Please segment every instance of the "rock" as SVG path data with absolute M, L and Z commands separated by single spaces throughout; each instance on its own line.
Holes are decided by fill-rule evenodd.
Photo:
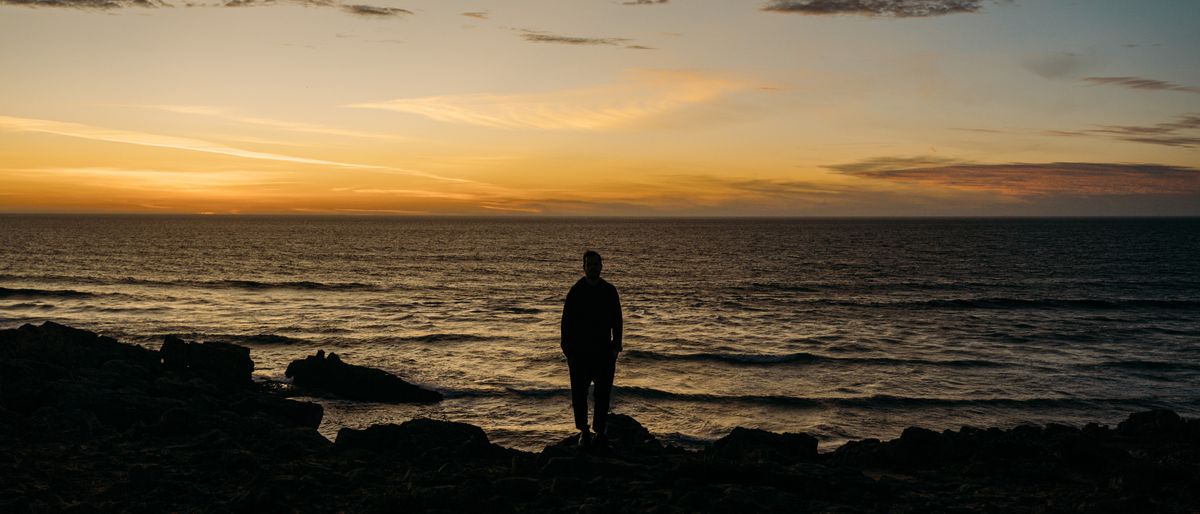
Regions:
M 0 330 L 0 477 L 0 512 L 144 511 L 149 512 L 231 511 L 612 512 L 1194 512 L 1200 503 L 1200 423 L 1163 410 L 1134 414 L 1118 427 L 1049 425 L 934 432 L 913 427 L 892 441 L 851 441 L 831 454 L 815 454 L 815 442 L 805 435 L 737 429 L 701 452 L 664 447 L 631 416 L 611 415 L 608 433 L 612 452 L 580 451 L 571 441 L 550 446 L 537 455 L 496 447 L 479 426 L 424 419 L 339 433 L 337 443 L 330 443 L 313 429 L 320 421 L 319 405 L 287 401 L 267 387 L 225 387 L 190 369 L 190 346 L 180 341 L 166 351 L 169 369 L 160 360 L 160 354 L 58 324 Z
M 761 462 L 774 462 L 786 464 L 814 460 L 817 454 L 817 438 L 804 433 L 787 433 L 779 434 L 762 430 L 737 427 L 728 435 L 716 441 L 705 450 L 705 455 L 734 460 Z
M 1128 419 L 1118 424 L 1117 430 L 1119 434 L 1127 436 L 1144 437 L 1156 436 L 1167 437 L 1185 435 L 1188 431 L 1188 427 L 1185 421 L 1174 412 L 1169 410 L 1153 410 L 1131 414 Z
M 540 483 L 537 479 L 529 477 L 504 477 L 495 481 L 492 488 L 499 494 L 503 496 L 517 498 L 531 498 L 536 496 L 540 490 Z
M 256 413 L 264 413 L 296 426 L 315 429 L 319 427 L 324 414 L 322 406 L 316 403 L 292 400 L 278 400 L 259 397 L 247 397 L 233 403 L 229 407 L 232 411 L 245 415 Z
M 113 359 L 121 359 L 129 361 L 133 364 L 157 366 L 157 356 L 151 351 L 135 346 L 123 344 L 109 337 L 101 336 L 95 333 L 62 325 L 51 321 L 46 321 L 40 326 L 27 324 L 15 329 L 0 330 L 0 358 L 18 355 L 35 358 L 41 363 L 47 363 L 72 368 L 84 367 L 91 368 L 98 367 Z
M 442 397 L 441 393 L 424 389 L 409 383 L 394 375 L 382 370 L 343 363 L 336 353 L 325 356 L 324 351 L 318 351 L 315 355 L 290 362 L 284 375 L 293 379 L 293 383 L 298 386 L 325 391 L 353 400 L 401 403 L 430 403 L 440 401 Z
M 420 418 L 397 424 L 374 425 L 362 430 L 343 428 L 338 432 L 335 445 L 342 449 L 420 457 L 431 455 L 444 459 L 458 459 L 470 457 L 489 457 L 494 448 L 481 428 L 468 424 Z
M 250 357 L 249 348 L 230 343 L 220 342 L 188 343 L 175 336 L 165 336 L 163 344 L 159 351 L 164 365 L 169 368 L 190 370 L 217 383 L 244 386 L 252 383 L 253 362 Z

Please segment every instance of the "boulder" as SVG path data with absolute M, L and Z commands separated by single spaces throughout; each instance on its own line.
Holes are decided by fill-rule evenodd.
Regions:
M 293 379 L 293 383 L 298 386 L 328 392 L 352 400 L 399 403 L 432 403 L 442 400 L 442 394 L 409 383 L 394 375 L 382 370 L 344 363 L 334 352 L 326 356 L 324 351 L 319 351 L 314 355 L 290 362 L 284 375 Z
M 454 460 L 471 459 L 490 456 L 496 448 L 489 442 L 485 432 L 480 427 L 463 423 L 417 418 L 398 425 L 392 424 L 374 425 L 362 430 L 346 428 L 339 430 L 335 443 L 336 447 L 348 450 L 358 450 L 378 454 L 388 454 L 411 458 L 430 457 L 442 460 Z
M 705 451 L 706 455 L 738 461 L 769 462 L 788 464 L 814 460 L 817 455 L 817 438 L 804 433 L 775 433 L 763 430 L 736 427 L 726 436 L 714 442 Z
M 166 336 L 159 352 L 163 363 L 168 368 L 187 369 L 218 383 L 234 385 L 249 385 L 252 381 L 253 362 L 250 357 L 249 348 L 229 343 L 221 342 L 188 343 L 175 336 Z
M 1152 410 L 1132 414 L 1124 421 L 1118 423 L 1117 432 L 1121 435 L 1139 437 L 1170 437 L 1183 435 L 1188 432 L 1188 427 L 1186 422 L 1174 412 L 1169 410 Z
M 72 368 L 91 368 L 98 367 L 113 359 L 121 359 L 144 365 L 156 365 L 153 352 L 135 346 L 123 344 L 112 338 L 52 322 L 47 320 L 40 326 L 26 324 L 16 329 L 0 330 L 0 358 L 18 357 L 33 359 L 39 362 Z

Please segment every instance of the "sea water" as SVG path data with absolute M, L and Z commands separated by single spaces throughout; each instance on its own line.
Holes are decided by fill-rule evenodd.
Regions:
M 825 449 L 862 437 L 891 438 L 911 424 L 935 429 L 1032 423 L 1116 423 L 1133 411 L 1167 407 L 1189 417 L 1200 414 L 1200 219 L 635 219 L 6 215 L 0 217 L 0 328 L 52 320 L 156 349 L 168 333 L 197 341 L 227 341 L 251 347 L 256 379 L 283 381 L 287 363 L 324 348 L 351 363 L 381 368 L 447 396 L 435 405 L 391 405 L 316 398 L 327 410 L 321 433 L 424 416 L 478 424 L 499 444 L 534 450 L 573 432 L 566 365 L 559 348 L 559 322 L 565 293 L 582 274 L 582 253 L 591 248 L 604 255 L 604 277 L 618 288 L 623 306 L 626 350 L 618 361 L 613 411 L 632 415 L 662 439 L 692 446 L 724 435 L 736 426 L 814 434 Z

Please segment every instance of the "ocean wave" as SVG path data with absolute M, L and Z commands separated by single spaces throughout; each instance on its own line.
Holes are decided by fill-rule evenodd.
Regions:
M 510 313 L 517 314 L 537 314 L 543 311 L 540 309 L 528 307 L 510 306 L 512 307 L 500 307 L 496 309 L 497 311 Z
M 389 336 L 374 338 L 367 341 L 372 344 L 385 344 L 390 343 L 394 344 L 411 343 L 445 343 L 468 342 L 484 342 L 502 339 L 509 339 L 505 336 L 484 336 L 475 334 L 459 333 L 429 333 L 425 334 L 406 336 Z
M 253 290 L 286 289 L 329 291 L 380 291 L 386 289 L 381 286 L 358 282 L 323 282 L 302 280 L 296 281 L 271 281 L 240 279 L 202 280 L 189 279 L 173 280 L 163 280 L 129 277 L 103 277 L 60 275 L 42 275 L 32 276 L 0 275 L 0 278 L 45 282 L 98 285 L 137 285 L 155 287 L 189 287 L 215 289 L 242 289 Z
M 0 305 L 0 309 L 26 309 L 49 310 L 56 308 L 53 304 L 40 303 L 23 302 L 7 305 Z
M 808 293 L 812 293 L 819 292 L 821 289 L 813 287 L 790 284 L 754 282 L 747 285 L 734 288 L 735 289 L 754 291 L 777 292 Z
M 783 354 L 749 354 L 700 352 L 696 353 L 666 354 L 642 350 L 626 350 L 624 356 L 650 360 L 668 361 L 675 360 L 720 362 L 743 365 L 810 364 L 860 364 L 885 365 L 916 365 L 946 367 L 1004 367 L 1004 363 L 981 359 L 932 360 L 918 359 L 905 359 L 882 357 L 840 357 L 820 355 L 806 352 Z
M 292 337 L 266 333 L 267 334 L 241 335 L 225 336 L 233 342 L 238 342 L 253 345 L 287 345 L 308 343 L 306 340 Z
M 331 291 L 376 291 L 381 289 L 377 286 L 356 282 L 339 282 L 327 283 L 311 281 L 286 281 L 276 282 L 249 280 L 219 280 L 215 281 L 183 281 L 179 283 L 193 286 L 258 290 L 265 289 L 289 289 Z
M 1188 362 L 1174 362 L 1143 360 L 1123 360 L 1119 361 L 1110 361 L 1089 365 L 1083 367 L 1108 368 L 1112 368 L 1129 370 L 1152 371 L 1195 371 L 1200 370 L 1200 364 Z
M 73 290 L 52 290 L 21 288 L 10 288 L 0 287 L 0 298 L 36 298 L 41 297 L 64 298 L 75 298 L 92 297 L 97 296 L 97 293 Z
M 1200 300 L 1159 300 L 1137 299 L 1106 300 L 1088 299 L 1060 299 L 1052 298 L 1028 299 L 1001 297 L 982 297 L 980 298 L 953 298 L 947 299 L 886 301 L 868 300 L 816 299 L 802 301 L 802 303 L 853 307 L 967 310 L 975 309 L 986 310 L 1024 310 L 1028 309 L 1103 310 L 1138 309 L 1190 309 L 1200 307 Z
M 851 397 L 803 397 L 779 395 L 723 395 L 704 393 L 684 393 L 637 386 L 615 386 L 613 395 L 648 400 L 664 400 L 718 404 L 752 404 L 805 409 L 848 408 L 955 408 L 959 407 L 1030 408 L 1058 409 L 1065 408 L 1093 408 L 1099 406 L 1119 406 L 1143 408 L 1162 407 L 1173 402 L 1155 398 L 949 398 L 878 395 Z M 499 388 L 489 389 L 441 390 L 448 398 L 459 398 L 513 397 L 539 399 L 570 396 L 570 388 Z M 1185 398 L 1182 402 L 1196 402 Z

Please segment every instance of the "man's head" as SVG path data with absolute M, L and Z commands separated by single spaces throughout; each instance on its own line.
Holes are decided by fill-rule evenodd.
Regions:
M 593 282 L 599 279 L 600 274 L 602 270 L 602 260 L 600 254 L 592 250 L 587 250 L 583 256 L 583 269 L 588 280 Z

